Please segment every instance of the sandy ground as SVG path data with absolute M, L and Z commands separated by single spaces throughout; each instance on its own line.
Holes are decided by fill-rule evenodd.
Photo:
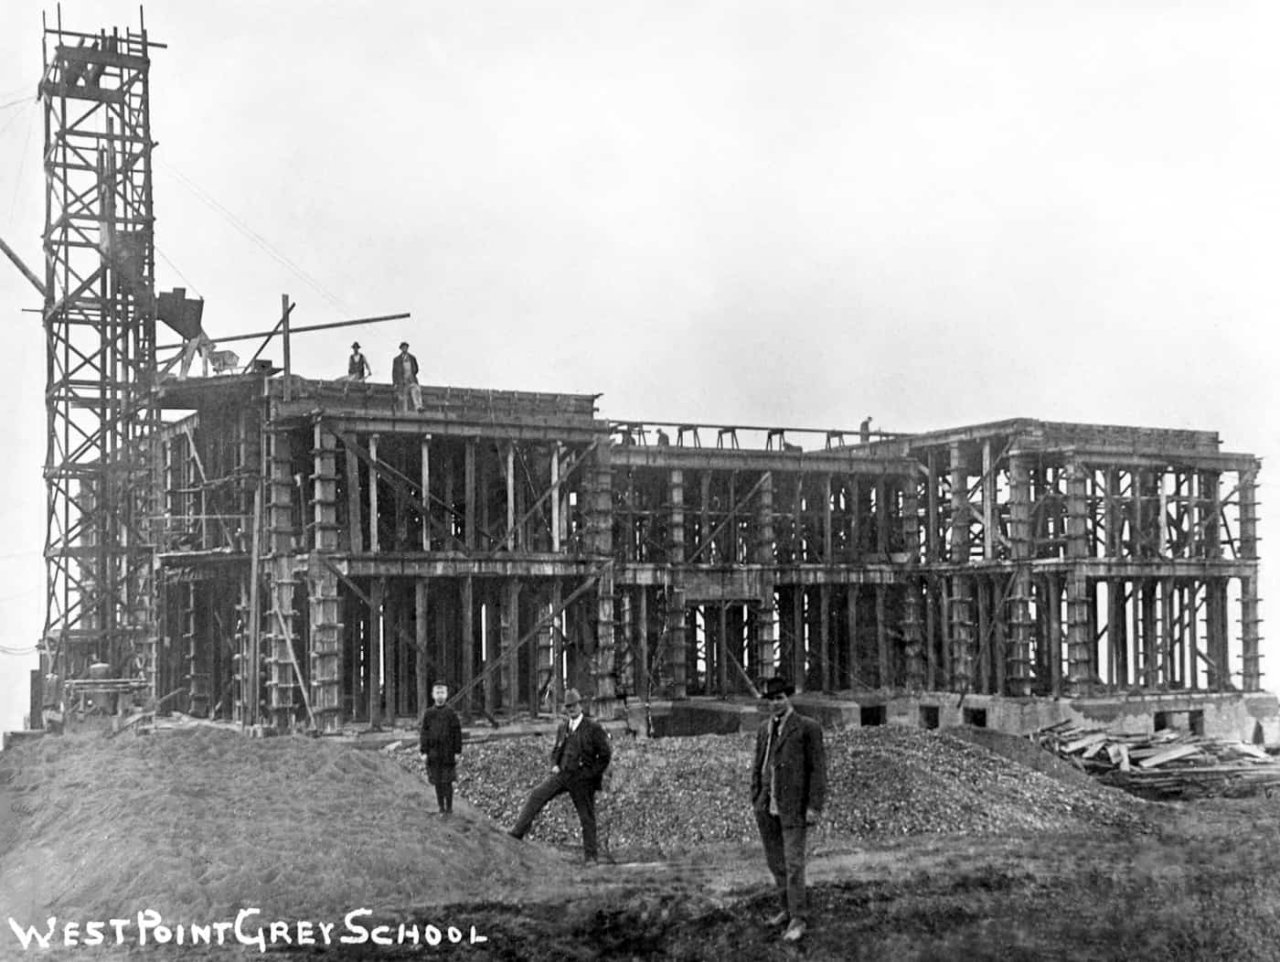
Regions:
M 863 772 L 890 772 L 882 805 L 910 804 L 918 812 L 880 814 L 880 825 L 917 827 L 907 833 L 826 830 L 813 839 L 809 874 L 814 924 L 799 948 L 785 945 L 763 923 L 775 900 L 758 845 L 748 837 L 696 845 L 674 844 L 658 859 L 647 844 L 597 867 L 584 866 L 573 843 L 515 842 L 482 806 L 460 798 L 452 818 L 435 816 L 432 790 L 402 755 L 302 737 L 251 740 L 230 732 L 197 726 L 145 736 L 88 734 L 43 739 L 0 756 L 0 958 L 232 958 L 260 954 L 257 945 L 237 945 L 235 928 L 214 926 L 241 918 L 240 932 L 274 953 L 301 958 L 635 959 L 1280 959 L 1280 802 L 1265 798 L 1157 806 L 1079 781 L 1078 772 L 1054 769 L 1014 739 L 999 758 L 952 740 L 866 734 L 841 747 Z M 668 774 L 707 756 L 706 745 L 673 742 L 623 747 L 619 762 L 638 792 L 649 784 L 633 775 L 648 753 L 662 753 Z M 494 774 L 484 775 L 479 751 L 471 761 L 476 785 L 505 773 L 517 805 L 527 774 L 503 763 L 507 747 L 490 753 Z M 1020 803 L 1024 817 L 995 832 L 990 814 Z M 102 922 L 103 945 L 83 945 L 92 921 Z M 877 797 L 868 787 L 861 802 L 843 801 L 848 812 L 862 811 Z M 139 912 L 151 942 L 166 935 L 170 944 L 139 946 Z M 52 916 L 55 949 L 37 948 Z M 128 919 L 117 945 L 108 921 Z M 17 921 L 31 947 L 24 950 L 8 919 Z M 656 829 L 679 835 L 680 824 L 661 820 Z M 936 805 L 960 805 L 956 812 L 928 812 Z M 707 820 L 689 819 L 699 833 Z

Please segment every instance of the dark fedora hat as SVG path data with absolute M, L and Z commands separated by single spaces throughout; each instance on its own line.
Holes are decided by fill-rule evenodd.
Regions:
M 359 342 L 355 342 L 352 344 L 352 348 L 357 350 L 361 348 Z
M 760 698 L 768 700 L 784 696 L 792 696 L 795 692 L 795 687 L 784 678 L 775 676 L 763 680 L 760 690 Z
M 581 696 L 576 688 L 570 688 L 565 691 L 564 702 L 565 708 L 582 702 Z

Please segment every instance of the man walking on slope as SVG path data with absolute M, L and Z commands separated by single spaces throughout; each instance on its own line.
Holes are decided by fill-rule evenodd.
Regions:
M 534 820 L 548 802 L 563 793 L 568 792 L 578 814 L 582 829 L 585 861 L 596 862 L 598 857 L 597 830 L 595 811 L 595 793 L 601 789 L 603 775 L 611 759 L 611 747 L 608 735 L 600 725 L 583 714 L 580 696 L 576 689 L 569 688 L 565 695 L 565 708 L 568 718 L 560 723 L 551 757 L 551 774 L 531 792 L 510 834 L 521 840 L 530 829 Z
M 797 942 L 805 932 L 805 851 L 807 827 L 817 823 L 826 797 L 826 769 L 821 726 L 816 721 L 796 713 L 789 699 L 795 688 L 776 676 L 766 680 L 762 696 L 769 704 L 772 716 L 762 724 L 758 732 L 751 781 L 751 800 L 768 865 L 778 888 L 782 909 L 767 921 L 772 927 L 788 923 L 782 939 Z

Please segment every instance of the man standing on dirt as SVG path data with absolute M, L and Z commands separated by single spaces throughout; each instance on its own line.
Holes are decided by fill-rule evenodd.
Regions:
M 771 717 L 762 724 L 758 732 L 751 781 L 751 798 L 768 865 L 780 892 L 781 910 L 767 921 L 771 927 L 787 923 L 782 939 L 797 942 L 805 932 L 805 851 L 807 827 L 817 823 L 826 797 L 826 769 L 821 725 L 797 713 L 789 699 L 795 689 L 780 677 L 767 678 L 761 697 L 769 702 Z
M 422 719 L 420 734 L 420 753 L 425 759 L 429 779 L 435 788 L 440 814 L 445 815 L 452 813 L 453 785 L 456 774 L 456 757 L 462 751 L 462 737 L 460 721 L 455 711 L 447 706 L 448 686 L 442 682 L 438 682 L 431 688 L 434 705 L 427 708 Z
M 598 857 L 595 794 L 601 788 L 603 775 L 611 759 L 610 738 L 600 725 L 583 714 L 580 696 L 576 689 L 569 688 L 565 695 L 565 708 L 568 718 L 560 723 L 551 757 L 551 774 L 531 792 L 510 834 L 521 840 L 530 829 L 534 820 L 548 802 L 563 793 L 568 792 L 578 814 L 582 829 L 585 861 L 595 863 Z

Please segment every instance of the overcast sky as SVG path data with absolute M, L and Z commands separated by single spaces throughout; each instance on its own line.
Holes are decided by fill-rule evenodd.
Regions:
M 413 319 L 358 331 L 380 381 L 401 338 L 411 341 L 426 383 L 599 394 L 605 417 L 851 428 L 869 412 L 883 429 L 917 431 L 1016 416 L 1218 430 L 1228 451 L 1280 453 L 1276 351 L 1280 69 L 1273 47 L 1280 19 L 1275 3 L 1008 0 L 846 0 L 806 3 L 680 2 L 175 2 L 145 4 L 155 51 L 151 73 L 159 288 L 183 285 L 206 298 L 205 325 L 213 337 L 270 326 L 287 291 L 299 325 L 409 310 Z M 44 369 L 37 294 L 0 259 L 0 315 L 9 334 L 0 367 L 6 409 L 0 647 L 33 646 L 43 626 Z M 34 93 L 41 69 L 41 4 L 5 0 L 0 34 L 0 234 L 41 274 L 42 124 Z M 350 331 L 299 336 L 292 352 L 298 373 L 318 377 L 344 374 Z M 68 1 L 61 6 L 67 28 L 138 27 L 138 3 Z M 30 659 L 0 655 L 0 729 L 20 726 Z M 1280 644 L 1267 643 L 1264 670 L 1280 676 Z M 1272 563 L 1264 568 L 1262 598 L 1280 598 Z

